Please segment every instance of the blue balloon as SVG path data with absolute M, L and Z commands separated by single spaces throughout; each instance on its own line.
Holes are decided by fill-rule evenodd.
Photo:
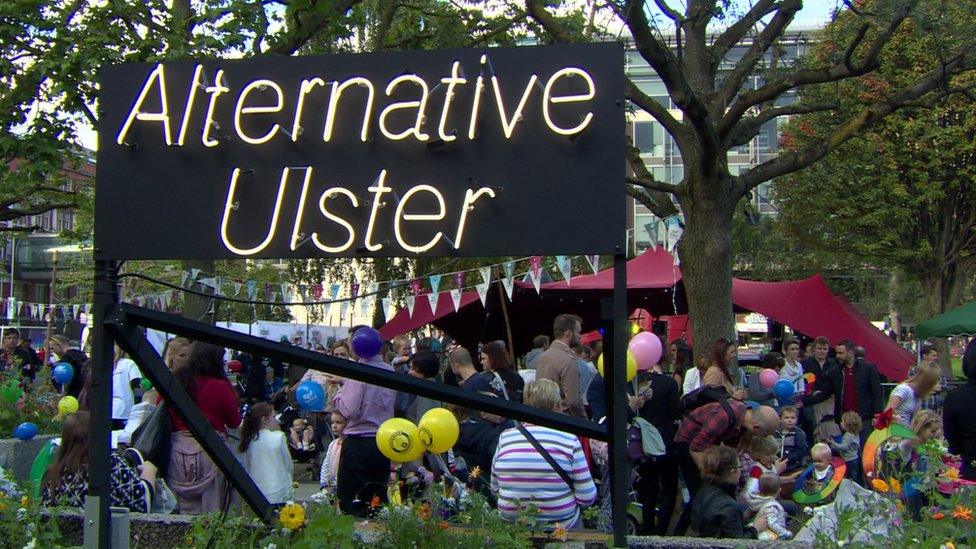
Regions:
M 352 338 L 351 343 L 353 351 L 359 358 L 369 359 L 377 355 L 380 351 L 382 347 L 382 339 L 378 331 L 370 327 L 365 327 L 356 331 Z
M 300 383 L 295 391 L 295 398 L 300 409 L 304 411 L 320 411 L 324 409 L 326 398 L 325 392 L 319 384 L 313 381 L 308 380 Z
M 52 371 L 52 375 L 55 381 L 60 384 L 65 384 L 70 382 L 74 375 L 74 370 L 71 364 L 66 362 L 61 362 L 56 364 Z
M 28 422 L 23 422 L 14 429 L 13 434 L 15 438 L 25 441 L 33 439 L 36 435 L 38 431 L 38 427 L 34 423 Z
M 774 395 L 781 401 L 789 401 L 795 395 L 795 387 L 793 383 L 784 379 L 778 380 L 774 386 Z

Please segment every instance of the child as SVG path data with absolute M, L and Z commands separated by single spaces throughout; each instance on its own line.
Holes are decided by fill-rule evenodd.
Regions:
M 862 427 L 862 421 L 858 413 L 849 411 L 843 414 L 841 423 L 844 433 L 839 441 L 833 439 L 827 440 L 828 444 L 833 450 L 837 451 L 846 464 L 846 477 L 859 484 L 863 484 L 861 477 L 860 452 L 860 434 Z
M 761 517 L 765 518 L 767 529 L 758 532 L 757 539 L 762 540 L 789 539 L 793 534 L 786 526 L 787 514 L 784 508 L 777 498 L 781 488 L 781 478 L 774 473 L 768 473 L 761 476 L 758 480 L 758 494 L 755 498 L 759 504 L 753 524 Z
M 347 422 L 346 418 L 334 411 L 331 416 L 331 430 L 334 438 L 327 448 L 320 472 L 320 488 L 330 494 L 335 494 L 337 483 L 337 474 L 341 447 L 344 439 L 343 430 L 345 429 Z
M 304 418 L 298 417 L 293 420 L 289 434 L 289 443 L 295 457 L 301 460 L 308 459 L 308 457 L 299 457 L 300 454 L 307 456 L 309 451 L 315 451 L 315 444 L 312 440 L 314 433 L 314 429 L 307 422 Z
M 804 483 L 804 491 L 811 494 L 819 492 L 830 482 L 834 475 L 834 471 L 831 462 L 832 454 L 829 446 L 824 443 L 817 443 L 811 448 L 810 453 L 813 464 L 813 472 L 809 479 Z
M 740 502 L 748 506 L 750 511 L 754 512 L 758 511 L 765 500 L 761 495 L 760 480 L 767 475 L 775 475 L 778 479 L 780 471 L 785 469 L 786 461 L 782 459 L 776 460 L 780 447 L 772 436 L 754 438 L 749 447 L 748 455 L 755 462 L 748 470 L 744 470 L 745 484 L 740 496 Z M 744 454 L 740 459 L 740 463 L 745 463 Z
M 781 450 L 781 457 L 787 460 L 786 473 L 790 473 L 802 469 L 809 446 L 805 433 L 797 427 L 798 413 L 797 408 L 793 406 L 785 406 L 780 409 L 781 428 L 773 435 L 780 442 Z
M 271 504 L 282 504 L 292 499 L 293 495 L 292 463 L 285 437 L 275 416 L 272 406 L 266 403 L 256 403 L 250 409 L 242 424 L 241 439 L 239 450 L 244 456 L 244 465 L 249 474 Z

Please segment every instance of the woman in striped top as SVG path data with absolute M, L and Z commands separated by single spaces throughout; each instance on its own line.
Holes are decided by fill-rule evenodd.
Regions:
M 534 519 L 539 523 L 570 529 L 581 525 L 580 507 L 594 504 L 597 493 L 579 440 L 576 436 L 545 427 L 525 424 L 524 427 L 570 477 L 573 485 L 569 486 L 517 428 L 508 429 L 501 434 L 493 461 L 491 481 L 491 490 L 497 495 L 498 511 L 504 520 L 514 521 L 532 505 L 536 510 Z M 551 380 L 541 379 L 524 386 L 524 404 L 556 412 L 562 405 L 558 385 Z

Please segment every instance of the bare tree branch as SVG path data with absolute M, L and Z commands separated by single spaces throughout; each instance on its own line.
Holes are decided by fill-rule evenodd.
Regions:
M 848 67 L 842 64 L 834 66 L 803 70 L 774 79 L 758 89 L 741 92 L 730 107 L 723 120 L 723 127 L 730 127 L 751 107 L 773 100 L 789 90 L 800 86 L 830 82 L 863 75 L 875 69 L 881 52 L 888 42 L 916 5 L 919 0 L 910 0 L 902 4 L 882 31 L 873 40 L 861 60 Z
M 627 185 L 626 190 L 627 194 L 643 205 L 656 216 L 663 219 L 679 213 L 676 207 L 670 199 L 668 194 L 664 193 L 659 193 L 631 185 Z
M 712 45 L 710 49 L 714 70 L 719 66 L 729 51 L 744 38 L 758 21 L 762 19 L 778 7 L 776 0 L 760 0 L 754 4 L 746 14 L 732 25 L 722 32 Z
M 673 136 L 679 133 L 686 133 L 686 130 L 678 120 L 674 118 L 668 110 L 662 105 L 642 91 L 628 78 L 626 81 L 626 88 L 625 92 L 628 99 L 636 105 L 653 116 L 664 128 L 667 132 Z
M 468 45 L 470 47 L 480 44 L 484 44 L 490 41 L 496 36 L 505 32 L 515 25 L 523 21 L 528 17 L 527 13 L 523 12 L 488 32 L 472 40 Z
M 70 203 L 48 203 L 36 206 L 32 208 L 23 209 L 19 208 L 10 208 L 0 209 L 0 220 L 10 220 L 32 215 L 39 215 L 57 209 L 68 209 L 76 207 L 76 204 Z
M 772 19 L 753 41 L 749 48 L 723 82 L 720 96 L 723 108 L 732 101 L 736 94 L 740 91 L 745 80 L 753 72 L 756 65 L 765 55 L 771 45 L 780 37 L 802 7 L 802 0 L 785 0 Z M 724 129 L 720 126 L 719 130 L 720 135 Z
M 840 109 L 840 104 L 836 101 L 822 103 L 810 104 L 797 103 L 778 107 L 769 107 L 760 111 L 757 115 L 741 119 L 731 131 L 729 139 L 729 146 L 734 147 L 746 144 L 757 135 L 762 125 L 778 117 L 813 113 Z
M 942 86 L 946 74 L 954 74 L 976 68 L 976 45 L 967 45 L 944 65 L 930 70 L 917 80 L 914 84 L 891 93 L 857 113 L 825 139 L 814 140 L 802 149 L 785 152 L 739 176 L 740 191 L 745 192 L 764 182 L 796 171 L 814 163 L 849 140 L 859 135 L 874 123 L 910 102 L 926 97 L 930 93 L 938 89 L 934 98 L 944 98 L 951 91 Z
M 676 25 L 680 25 L 684 20 L 680 12 L 671 7 L 666 0 L 654 0 L 654 1 L 658 8 L 660 10 L 670 19 L 676 23 Z

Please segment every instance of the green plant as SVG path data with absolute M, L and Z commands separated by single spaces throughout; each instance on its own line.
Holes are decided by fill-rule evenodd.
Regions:
M 61 536 L 56 520 L 53 519 L 54 513 L 49 517 L 42 517 L 40 501 L 27 495 L 16 495 L 0 490 L 0 532 L 5 546 L 31 548 L 62 547 Z M 21 486 L 20 493 L 27 494 L 27 490 Z
M 28 390 L 24 391 L 21 397 L 12 401 L 5 398 L 0 398 L 0 436 L 11 436 L 14 429 L 23 422 L 31 422 L 38 426 L 38 434 L 59 434 L 61 430 L 62 418 L 58 416 L 57 405 L 60 396 L 55 392 L 51 382 L 51 372 L 49 366 L 45 366 L 36 374 L 34 383 L 26 384 L 16 372 L 9 371 L 0 373 L 0 387 L 6 387 L 10 384 L 15 384 L 19 386 L 27 385 Z
M 213 549 L 240 549 L 258 547 L 258 541 L 267 530 L 266 526 L 249 511 L 242 511 L 222 517 L 220 513 L 213 513 L 197 516 L 192 522 L 191 527 L 184 537 L 182 547 L 188 548 L 209 547 Z

